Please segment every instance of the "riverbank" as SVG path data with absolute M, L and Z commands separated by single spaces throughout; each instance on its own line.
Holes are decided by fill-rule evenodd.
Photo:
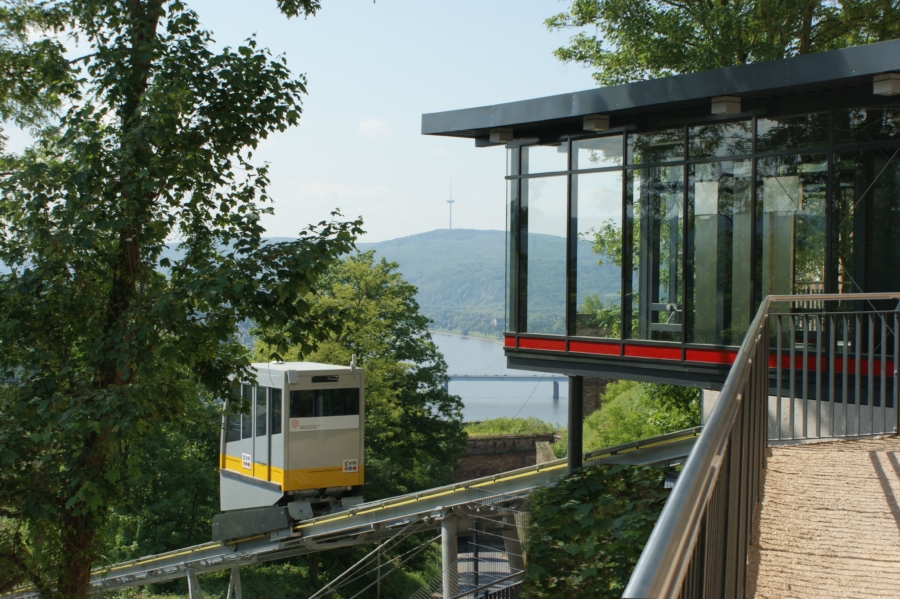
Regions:
M 502 339 L 480 335 L 475 333 L 471 333 L 467 335 L 463 335 L 459 333 L 450 332 L 441 330 L 429 329 L 429 333 L 433 334 L 437 334 L 455 337 L 465 339 L 470 338 L 495 343 L 502 346 L 503 344 Z

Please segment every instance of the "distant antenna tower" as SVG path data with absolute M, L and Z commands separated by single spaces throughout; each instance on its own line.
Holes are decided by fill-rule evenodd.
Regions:
M 449 205 L 449 229 L 452 230 L 452 203 L 453 205 L 454 201 L 452 198 L 452 182 L 450 185 L 450 199 L 446 200 Z

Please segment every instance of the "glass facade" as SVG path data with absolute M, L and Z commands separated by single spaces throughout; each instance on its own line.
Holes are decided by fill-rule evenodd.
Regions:
M 507 148 L 507 331 L 567 337 L 649 341 L 718 346 L 739 346 L 761 299 L 767 295 L 900 290 L 900 107 L 899 103 L 870 108 L 843 109 L 698 123 L 655 131 L 573 136 L 551 144 Z

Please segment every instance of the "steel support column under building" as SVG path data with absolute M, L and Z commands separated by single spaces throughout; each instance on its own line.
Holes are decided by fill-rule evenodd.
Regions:
M 583 459 L 583 376 L 569 376 L 569 382 L 568 423 L 567 427 L 568 443 L 568 462 L 569 470 L 573 471 L 582 467 Z

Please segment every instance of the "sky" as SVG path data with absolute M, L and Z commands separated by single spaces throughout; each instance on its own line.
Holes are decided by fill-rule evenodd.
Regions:
M 238 45 L 255 33 L 259 44 L 286 58 L 292 72 L 306 76 L 307 86 L 300 126 L 270 136 L 254 154 L 254 160 L 269 162 L 274 213 L 263 220 L 269 237 L 293 237 L 310 224 L 329 219 L 336 208 L 347 218 L 363 217 L 365 234 L 359 241 L 376 242 L 448 227 L 452 185 L 454 228 L 505 229 L 505 160 L 503 148 L 475 148 L 473 140 L 421 136 L 421 114 L 501 103 L 592 88 L 591 71 L 579 65 L 559 62 L 551 52 L 568 42 L 574 31 L 547 31 L 543 20 L 569 7 L 566 0 L 322 0 L 323 9 L 314 17 L 288 19 L 277 10 L 276 0 L 186 0 L 220 47 Z M 9 150 L 22 150 L 30 141 L 28 134 L 5 123 Z
M 590 70 L 556 60 L 551 51 L 567 42 L 573 31 L 549 32 L 543 24 L 544 19 L 567 8 L 568 2 L 542 0 L 323 0 L 321 12 L 308 19 L 286 19 L 276 8 L 276 0 L 188 0 L 220 45 L 236 45 L 255 33 L 260 44 L 286 56 L 291 71 L 305 74 L 308 81 L 301 126 L 267 139 L 254 157 L 270 162 L 275 215 L 264 220 L 269 236 L 290 237 L 311 223 L 327 219 L 335 207 L 348 217 L 363 216 L 366 242 L 381 241 L 447 227 L 451 182 L 454 228 L 505 229 L 504 149 L 475 147 L 472 140 L 421 136 L 422 113 L 465 108 L 593 88 Z

